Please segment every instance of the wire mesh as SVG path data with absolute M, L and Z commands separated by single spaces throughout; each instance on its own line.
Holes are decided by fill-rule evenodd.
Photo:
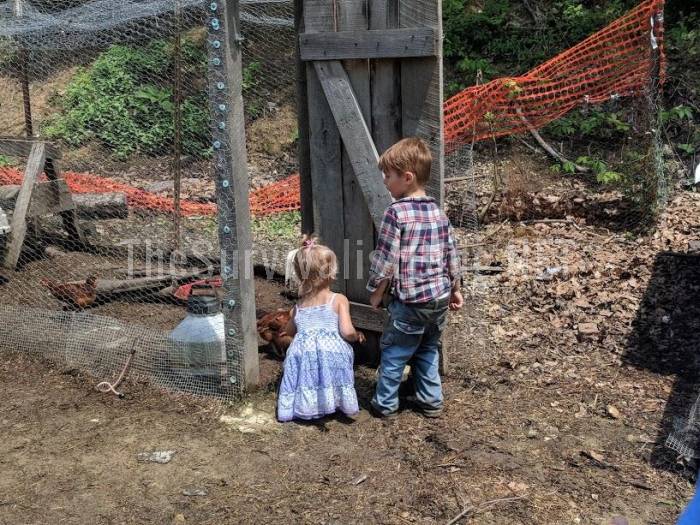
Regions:
M 0 2 L 0 88 L 5 96 L 0 117 L 2 132 L 15 138 L 27 134 L 54 142 L 62 156 L 55 161 L 73 201 L 85 243 L 75 236 L 66 213 L 40 213 L 39 203 L 27 221 L 27 235 L 16 268 L 3 271 L 0 290 L 3 347 L 48 352 L 102 377 L 117 377 L 136 345 L 131 371 L 168 388 L 229 398 L 237 393 L 230 385 L 231 376 L 241 382 L 243 371 L 226 369 L 231 362 L 216 345 L 188 353 L 169 336 L 186 315 L 184 304 L 173 296 L 180 285 L 219 276 L 222 271 L 220 236 L 226 232 L 218 214 L 234 214 L 229 198 L 222 198 L 219 175 L 231 167 L 216 151 L 233 147 L 224 99 L 231 89 L 220 73 L 222 50 L 227 46 L 217 1 L 183 0 L 16 0 Z M 663 54 L 654 59 L 653 36 L 662 44 L 661 1 L 651 0 L 598 35 L 630 52 L 632 42 L 644 50 L 633 63 L 634 90 L 624 70 L 580 70 L 581 45 L 546 64 L 574 63 L 586 82 L 562 90 L 566 109 L 538 99 L 530 106 L 548 117 L 525 124 L 515 102 L 526 104 L 521 84 L 502 80 L 474 87 L 479 94 L 498 92 L 472 112 L 465 93 L 446 105 L 446 122 L 422 120 L 410 133 L 425 138 L 436 155 L 444 155 L 446 208 L 452 221 L 460 230 L 465 266 L 478 266 L 484 238 L 480 227 L 505 220 L 570 219 L 625 231 L 649 222 L 666 199 L 670 188 L 664 175 L 660 140 L 658 83 L 663 80 Z M 294 5 L 291 0 L 242 0 L 238 40 L 243 52 L 242 88 L 244 100 L 251 210 L 256 216 L 300 209 L 295 147 L 297 138 Z M 0 207 L 11 220 L 28 156 L 0 155 Z M 438 26 L 441 2 L 399 0 L 396 12 L 385 15 L 399 27 Z M 308 16 L 329 30 L 354 29 L 342 15 L 368 3 L 311 1 Z M 425 85 L 425 114 L 439 114 L 441 76 L 437 68 Z M 480 298 L 487 292 L 476 273 L 469 292 L 475 330 L 486 329 L 478 322 Z M 7 229 L 0 213 L 0 250 L 7 253 Z M 537 136 L 560 156 L 557 160 L 544 157 Z M 392 70 L 413 82 L 410 65 Z M 537 94 L 543 80 L 528 78 Z M 575 140 L 603 133 L 613 133 L 589 141 Z M 97 291 L 87 284 L 89 276 L 97 277 Z M 588 53 L 595 57 L 600 38 Z M 611 96 L 634 92 L 635 97 Z
M 242 80 L 246 126 L 252 139 L 248 145 L 250 183 L 254 188 L 276 183 L 272 192 L 251 192 L 252 211 L 260 215 L 291 208 L 278 198 L 294 169 L 295 90 L 294 13 L 292 0 L 240 1 L 240 26 L 231 38 L 222 15 L 223 2 L 198 0 L 92 1 L 66 0 L 44 1 L 11 0 L 0 3 L 0 85 L 5 96 L 0 124 L 16 150 L 0 151 L 0 207 L 7 218 L 0 235 L 3 263 L 0 291 L 1 347 L 36 352 L 108 380 L 116 380 L 134 350 L 128 373 L 168 389 L 229 399 L 241 394 L 245 371 L 238 333 L 243 328 L 224 309 L 205 315 L 188 311 L 180 286 L 195 282 L 194 295 L 222 297 L 220 274 L 236 264 L 221 258 L 220 235 L 234 240 L 225 248 L 237 249 L 236 220 L 246 220 L 230 193 L 231 154 L 245 140 L 242 131 L 231 133 L 232 90 L 225 60 L 228 45 L 240 45 L 243 53 Z M 8 231 L 21 193 L 30 151 L 16 151 L 17 139 L 28 135 L 55 144 L 54 173 L 39 174 L 27 213 L 26 234 L 15 264 L 6 262 L 13 232 Z M 236 344 L 224 347 L 224 327 Z M 186 336 L 175 328 L 187 324 Z

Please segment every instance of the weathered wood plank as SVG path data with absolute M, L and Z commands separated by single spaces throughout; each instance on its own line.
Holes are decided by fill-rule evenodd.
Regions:
M 320 236 L 323 242 L 336 253 L 339 262 L 343 261 L 344 235 L 342 160 L 340 135 L 328 103 L 313 65 L 309 63 L 306 68 L 307 74 L 307 89 L 309 128 L 310 167 L 312 184 L 314 216 L 313 221 L 316 234 Z M 332 31 L 337 28 L 336 11 L 332 3 L 327 0 L 305 0 L 304 9 L 304 25 L 306 33 Z M 346 283 L 341 273 L 333 285 L 333 290 L 342 293 L 346 293 Z
M 309 234 L 314 231 L 313 212 L 313 197 L 310 161 L 309 128 L 309 116 L 306 67 L 300 58 L 299 39 L 296 41 L 297 107 L 298 129 L 298 145 L 297 152 L 300 177 L 300 194 L 302 222 L 301 227 L 302 233 Z M 296 34 L 304 34 L 304 0 L 294 0 L 295 16 L 295 26 Z
M 343 173 L 344 236 L 343 267 L 346 284 L 346 294 L 350 300 L 367 303 L 370 295 L 366 290 L 367 271 L 364 267 L 364 261 L 368 259 L 373 248 L 374 228 L 371 216 L 361 188 L 353 169 L 351 159 L 344 145 L 342 157 Z M 371 102 L 369 60 L 344 60 L 343 64 L 356 97 L 365 122 L 369 123 L 371 118 Z M 349 30 L 366 30 L 369 24 L 367 0 L 337 0 L 338 28 L 342 31 Z
M 347 74 L 339 61 L 313 62 L 338 128 L 351 161 L 353 169 L 363 193 L 375 227 L 379 227 L 385 209 L 391 202 L 391 197 L 383 182 L 381 173 L 377 167 L 378 157 L 376 149 L 355 94 L 350 84 Z
M 68 234 L 69 238 L 73 239 L 78 248 L 83 248 L 88 245 L 87 239 L 78 221 L 77 211 L 75 210 L 75 206 L 70 206 L 64 211 L 60 211 L 60 214 L 64 228 Z M 48 179 L 51 181 L 63 180 L 57 160 L 47 156 L 44 168 Z M 56 184 L 53 188 L 55 192 L 55 199 L 60 201 L 60 186 Z M 63 195 L 63 199 L 72 201 L 72 195 L 70 193 Z
M 372 133 L 377 150 L 380 154 L 401 138 L 401 64 L 399 60 L 393 59 L 387 60 L 383 59 L 373 61 L 371 79 L 372 103 Z M 375 29 L 393 28 L 398 26 L 398 0 L 370 0 L 370 28 Z
M 229 110 L 216 116 L 225 120 L 228 146 L 219 153 L 224 166 L 229 168 L 218 172 L 217 193 L 219 208 L 219 242 L 221 247 L 222 265 L 231 271 L 224 273 L 225 304 L 234 305 L 225 307 L 225 325 L 228 381 L 234 378 L 236 369 L 243 371 L 244 389 L 254 388 L 259 382 L 259 363 L 255 311 L 255 289 L 248 255 L 252 250 L 252 240 L 249 201 L 249 191 L 242 90 L 242 57 L 239 8 L 239 0 L 228 0 L 220 3 L 222 9 L 223 29 L 226 40 L 223 52 L 223 73 L 227 93 L 222 98 Z M 237 390 L 242 385 L 232 385 Z
M 0 154 L 16 157 L 27 157 L 30 155 L 32 148 L 38 141 L 29 139 L 9 137 L 0 137 Z M 46 155 L 48 158 L 59 159 L 61 158 L 61 152 L 55 146 L 49 143 L 45 143 Z
M 389 315 L 386 309 L 373 309 L 371 306 L 351 301 L 350 304 L 350 312 L 353 324 L 357 329 L 363 330 L 367 330 L 375 332 L 382 332 Z
M 11 269 L 15 268 L 19 260 L 27 229 L 27 219 L 35 184 L 44 167 L 46 159 L 46 144 L 42 142 L 37 142 L 32 145 L 25 171 L 23 180 L 19 194 L 16 201 L 13 213 L 11 227 L 11 236 L 4 262 L 5 267 Z
M 28 216 L 35 217 L 71 210 L 75 207 L 70 190 L 64 180 L 56 180 L 37 183 L 35 187 L 30 206 Z
M 399 13 L 399 27 L 434 27 L 440 45 L 437 56 L 432 58 L 405 59 L 401 61 L 402 136 L 417 136 L 425 140 L 430 147 L 433 158 L 431 178 L 426 190 L 441 206 L 444 199 L 444 182 L 443 103 L 442 35 L 442 2 L 439 0 L 401 1 Z M 446 373 L 448 369 L 448 353 L 443 346 L 441 354 L 441 373 Z
M 390 58 L 430 57 L 438 54 L 440 45 L 433 28 L 405 28 L 404 29 L 378 30 L 340 31 L 336 33 L 321 33 L 303 34 L 299 37 L 301 57 L 302 61 L 324 60 Z
M 443 101 L 442 38 L 441 18 L 442 14 L 441 1 L 426 1 L 402 2 L 399 14 L 399 27 L 432 27 L 440 44 L 437 55 L 433 58 L 405 59 L 401 61 L 402 136 L 417 136 L 423 139 L 429 144 L 433 157 L 433 163 L 430 182 L 426 189 L 428 194 L 432 196 L 441 204 L 444 196 L 443 186 L 444 170 L 443 123 L 442 112 Z

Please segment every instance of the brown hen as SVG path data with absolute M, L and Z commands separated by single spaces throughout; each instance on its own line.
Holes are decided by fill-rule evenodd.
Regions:
M 290 317 L 289 311 L 284 309 L 280 309 L 275 312 L 263 315 L 257 320 L 257 331 L 261 338 L 269 343 L 277 357 L 284 357 L 288 348 L 292 342 L 292 337 L 286 334 L 285 330 Z
M 96 285 L 97 279 L 94 275 L 90 275 L 84 283 L 63 283 L 47 279 L 41 279 L 41 284 L 49 289 L 50 292 L 55 298 L 73 308 L 82 309 L 89 307 L 96 301 Z

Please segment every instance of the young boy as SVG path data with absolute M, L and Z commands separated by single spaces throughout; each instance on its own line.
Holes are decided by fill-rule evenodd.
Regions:
M 399 409 L 398 391 L 405 366 L 411 359 L 416 393 L 416 403 L 421 413 L 428 417 L 437 417 L 442 413 L 443 399 L 439 370 L 440 338 L 445 325 L 448 308 L 456 311 L 464 305 L 460 287 L 460 262 L 448 219 L 432 198 L 426 195 L 425 189 L 430 177 L 432 158 L 427 145 L 419 138 L 405 138 L 392 146 L 379 158 L 379 168 L 383 171 L 385 184 L 395 201 L 386 209 L 378 235 L 377 248 L 373 257 L 367 289 L 371 292 L 370 304 L 377 309 L 381 304 L 384 292 L 391 285 L 392 300 L 388 308 L 390 317 L 380 341 L 382 353 L 376 391 L 371 403 L 373 411 L 378 417 L 392 417 Z

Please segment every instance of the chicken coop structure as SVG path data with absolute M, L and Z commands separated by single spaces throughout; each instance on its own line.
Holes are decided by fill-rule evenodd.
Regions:
M 278 273 L 283 267 L 269 268 L 264 247 L 253 245 L 249 185 L 256 174 L 246 153 L 267 137 L 256 132 L 256 123 L 289 114 L 299 133 L 292 146 L 300 170 L 302 231 L 316 233 L 337 253 L 341 274 L 335 288 L 350 297 L 355 325 L 369 333 L 381 333 L 384 316 L 368 307 L 365 286 L 378 223 L 390 199 L 377 166 L 378 153 L 404 136 L 420 136 L 429 143 L 435 160 L 429 193 L 441 202 L 443 193 L 441 14 L 438 0 L 131 0 L 0 0 L 0 82 L 8 87 L 8 110 L 0 119 L 8 135 L 0 140 L 0 206 L 8 221 L 0 223 L 0 348 L 39 354 L 109 381 L 128 373 L 169 389 L 232 400 L 259 383 L 259 364 L 254 273 L 262 267 Z M 215 329 L 223 343 L 188 355 L 171 336 L 184 313 L 186 295 L 208 294 L 213 287 L 224 321 Z M 277 246 L 281 261 L 294 244 Z

